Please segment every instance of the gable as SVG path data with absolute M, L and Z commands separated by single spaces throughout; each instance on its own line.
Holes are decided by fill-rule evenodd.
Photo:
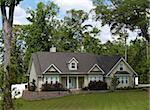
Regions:
M 96 64 L 94 64 L 92 68 L 88 71 L 88 73 L 95 72 L 99 72 L 103 74 L 104 74 L 104 71 Z
M 114 65 L 114 66 L 109 72 L 106 76 L 110 76 L 114 74 L 118 71 L 125 71 L 133 75 L 137 75 L 137 74 L 127 62 L 122 58 L 115 64 L 117 65 Z
M 101 70 L 97 67 L 96 66 L 89 72 L 100 72 Z
M 78 62 L 74 57 L 68 62 L 70 63 L 74 62 L 78 63 Z
M 57 69 L 56 69 L 52 66 L 45 72 L 58 72 L 59 73 Z
M 61 73 L 61 71 L 53 64 L 51 64 L 43 73 L 43 74 L 48 73 Z

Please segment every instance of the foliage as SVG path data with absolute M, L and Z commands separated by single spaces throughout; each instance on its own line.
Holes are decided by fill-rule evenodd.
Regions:
M 90 83 L 88 85 L 88 89 L 91 90 L 106 90 L 107 88 L 107 83 L 99 80 L 100 81 L 90 81 Z
M 110 86 L 111 91 L 114 91 L 119 83 L 120 83 L 117 77 L 115 76 L 114 75 L 111 79 L 111 88 Z
M 28 85 L 28 90 L 31 91 L 35 91 L 37 87 L 36 86 L 35 82 L 37 81 L 33 79 L 32 82 L 31 81 Z
M 42 85 L 42 91 L 65 91 L 67 89 L 64 89 L 62 84 L 57 82 L 55 84 L 51 83 L 50 84 L 46 83 Z
M 128 48 L 128 61 L 129 63 L 138 74 L 139 76 L 139 83 L 149 83 L 149 75 L 148 77 L 149 73 L 149 69 L 148 71 L 149 67 L 148 69 L 149 62 L 147 61 L 146 54 L 146 42 L 142 39 L 137 39 L 133 41 L 132 40 L 129 47 Z
M 133 31 L 133 30 L 140 29 L 139 35 L 142 35 L 146 40 L 150 41 L 149 32 L 148 34 L 149 22 L 149 15 L 150 15 L 149 11 L 150 5 L 149 6 L 150 2 L 149 0 L 118 0 L 107 0 L 109 1 L 102 0 L 104 1 L 98 0 L 94 0 L 94 2 L 96 6 L 95 11 L 96 15 L 96 19 L 98 19 L 102 20 L 102 25 L 109 24 L 111 28 L 113 34 L 114 33 L 120 33 L 123 28 L 129 29 Z
M 29 60 L 30 58 L 32 53 L 39 51 L 49 51 L 49 49 L 52 45 L 52 40 L 51 40 L 53 37 L 53 30 L 54 32 L 57 27 L 57 21 L 55 18 L 58 12 L 58 8 L 57 5 L 52 2 L 48 2 L 47 4 L 40 2 L 39 4 L 38 2 L 37 9 L 35 10 L 28 10 L 28 14 L 30 14 L 30 17 L 26 18 L 32 23 L 29 25 L 23 26 L 22 28 L 22 32 L 21 36 L 23 41 L 25 42 L 25 46 L 26 50 L 24 58 L 25 69 L 26 71 L 28 66 Z M 54 27 L 55 25 L 56 27 Z
M 11 67 L 12 79 L 12 83 L 22 83 L 27 81 L 25 74 L 24 61 L 24 44 L 20 37 L 21 37 L 21 30 L 22 26 L 16 25 L 15 27 L 14 25 L 13 34 L 12 42 L 11 57 Z

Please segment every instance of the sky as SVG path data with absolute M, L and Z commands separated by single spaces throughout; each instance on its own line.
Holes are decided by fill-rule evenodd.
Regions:
M 65 15 L 65 13 L 67 10 L 74 9 L 80 10 L 79 9 L 85 10 L 84 11 L 89 13 L 89 11 L 93 8 L 94 8 L 93 4 L 91 0 L 51 0 L 58 5 L 60 9 L 59 16 L 61 18 L 63 18 Z M 26 24 L 30 23 L 26 20 L 26 18 L 28 15 L 26 13 L 27 9 L 35 9 L 38 2 L 45 2 L 45 3 L 49 0 L 23 0 L 15 9 L 14 20 L 14 24 Z M 95 22 L 91 19 L 90 19 L 86 22 L 89 23 L 97 27 L 101 30 L 100 36 L 98 38 L 104 43 L 108 40 L 112 40 L 114 36 L 111 35 L 109 26 L 105 25 L 107 26 L 101 27 L 101 23 L 99 22 Z M 129 33 L 129 40 L 134 39 L 135 39 L 136 33 L 130 32 Z M 1 27 L 1 23 L 0 25 Z

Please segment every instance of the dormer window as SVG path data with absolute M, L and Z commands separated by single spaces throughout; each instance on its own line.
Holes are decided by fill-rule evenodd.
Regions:
M 69 62 L 68 65 L 69 70 L 77 70 L 78 61 L 73 57 Z
M 74 69 L 76 68 L 76 64 L 75 63 L 71 63 L 71 68 Z

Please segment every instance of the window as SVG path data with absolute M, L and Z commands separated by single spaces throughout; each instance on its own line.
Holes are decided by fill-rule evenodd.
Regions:
M 88 79 L 91 81 L 93 81 L 93 77 L 92 76 Z
M 95 82 L 97 78 L 95 76 Z
M 46 77 L 45 80 L 46 83 L 48 83 L 48 77 Z
M 51 81 L 53 81 L 53 77 L 51 77 Z
M 123 84 L 124 82 L 124 78 L 122 77 L 121 83 Z
M 120 67 L 121 72 L 123 69 L 123 64 L 121 62 Z
M 126 85 L 128 82 L 128 77 L 126 75 Z
M 74 68 L 72 69 L 76 68 L 76 64 L 75 63 L 71 63 L 71 68 Z
M 56 78 L 57 83 L 58 81 L 57 76 Z

